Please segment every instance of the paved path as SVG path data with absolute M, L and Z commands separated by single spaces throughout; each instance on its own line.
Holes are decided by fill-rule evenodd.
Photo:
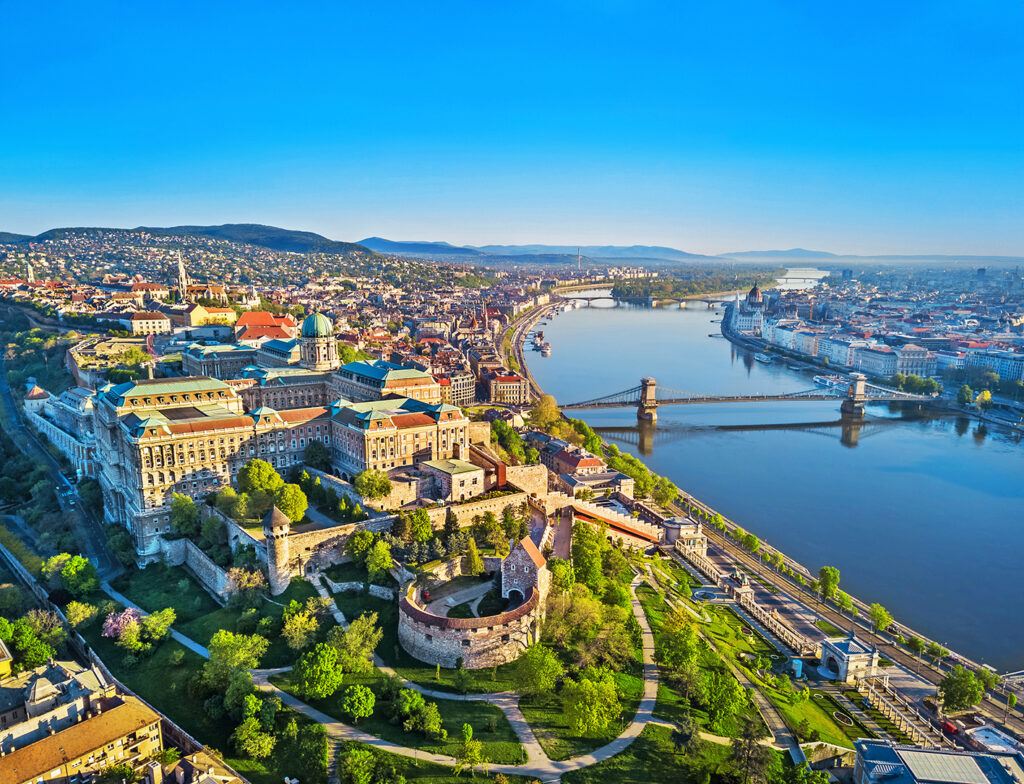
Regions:
M 209 653 L 208 649 L 200 645 L 193 640 L 178 632 L 172 626 L 170 633 L 172 638 L 187 648 L 191 650 L 203 658 L 209 659 Z M 125 606 L 136 609 L 145 616 L 150 614 L 148 612 L 111 587 L 109 583 L 104 581 L 101 584 L 102 589 L 112 598 Z

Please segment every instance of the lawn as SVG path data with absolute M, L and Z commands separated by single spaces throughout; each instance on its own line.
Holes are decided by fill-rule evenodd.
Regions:
M 332 565 L 325 570 L 325 574 L 332 580 L 337 583 L 359 582 L 364 584 L 370 579 L 364 564 L 353 562 Z M 394 589 L 398 588 L 398 583 L 388 572 L 373 579 L 372 584 Z
M 860 707 L 866 713 L 887 733 L 895 740 L 899 743 L 914 745 L 914 741 L 899 728 L 877 708 L 869 706 L 864 700 L 864 696 L 853 689 L 847 689 L 842 692 L 849 700 Z
M 846 636 L 846 633 L 825 619 L 818 619 L 814 621 L 814 625 L 825 633 L 830 637 L 842 637 Z
M 354 684 L 365 685 L 372 689 L 377 699 L 373 715 L 359 720 L 357 727 L 366 732 L 394 743 L 434 753 L 455 756 L 461 747 L 461 727 L 468 722 L 474 729 L 474 738 L 483 742 L 485 756 L 492 762 L 500 764 L 517 764 L 523 760 L 524 751 L 502 710 L 485 700 L 461 701 L 429 698 L 427 702 L 436 702 L 442 718 L 442 725 L 449 735 L 446 741 L 433 741 L 418 733 L 406 733 L 400 724 L 391 723 L 388 719 L 390 704 L 381 695 L 383 675 L 380 671 L 364 677 L 346 676 L 344 685 L 330 698 L 323 700 L 306 700 L 314 706 L 342 722 L 352 723 L 341 707 L 346 687 Z M 295 693 L 290 673 L 272 677 L 272 681 L 282 689 Z
M 203 707 L 202 701 L 191 697 L 187 687 L 188 682 L 203 664 L 203 659 L 173 640 L 166 640 L 149 656 L 142 659 L 134 666 L 126 668 L 123 663 L 123 651 L 116 646 L 113 641 L 100 635 L 100 624 L 95 622 L 87 628 L 79 630 L 114 675 L 128 687 L 192 735 L 210 747 L 225 753 L 225 761 L 254 784 L 278 784 L 280 777 L 257 761 L 230 757 L 231 745 L 228 738 L 235 727 L 230 720 L 210 718 Z M 169 657 L 178 650 L 185 654 L 181 665 L 174 666 Z
M 154 563 L 142 570 L 134 569 L 128 570 L 111 582 L 112 587 L 148 612 L 155 612 L 172 606 L 177 614 L 177 624 L 185 624 L 218 609 L 219 605 L 183 568 L 169 567 L 161 563 Z
M 706 626 L 705 631 L 716 643 L 725 645 L 737 651 L 767 658 L 774 654 L 778 655 L 777 649 L 764 639 L 756 630 L 752 628 L 729 607 L 711 606 L 706 608 L 711 620 Z M 744 628 L 750 630 L 750 634 L 743 633 Z
M 605 784 L 610 781 L 619 784 L 685 784 L 702 781 L 701 768 L 706 767 L 715 772 L 725 761 L 729 752 L 728 747 L 707 743 L 700 758 L 696 760 L 675 749 L 670 737 L 671 730 L 662 726 L 648 725 L 637 738 L 626 750 L 603 762 L 561 775 L 562 784 Z M 715 781 L 725 781 L 722 777 L 715 775 Z M 779 752 L 772 751 L 773 756 L 779 757 Z
M 233 632 L 237 631 L 237 624 L 243 613 L 242 608 L 224 607 L 208 613 L 175 628 L 181 633 L 205 647 L 216 632 L 222 629 Z M 273 599 L 264 599 L 259 611 L 262 617 L 269 617 L 279 621 L 283 613 L 284 607 L 293 599 L 303 602 L 308 598 L 318 595 L 312 585 L 305 579 L 293 579 L 284 593 Z M 299 654 L 288 647 L 287 642 L 278 632 L 268 637 L 270 645 L 260 664 L 263 669 L 290 665 L 294 663 Z M 330 617 L 321 618 L 316 640 L 322 641 L 334 623 Z M 274 627 L 279 629 L 279 623 Z
M 348 620 L 352 620 L 365 613 L 378 612 L 378 624 L 384 633 L 376 652 L 387 665 L 394 667 L 403 678 L 440 691 L 457 692 L 453 679 L 454 670 L 441 668 L 439 681 L 436 676 L 437 668 L 413 658 L 399 645 L 397 634 L 397 603 L 392 600 L 385 600 L 363 594 L 338 594 L 333 595 L 339 608 Z M 507 664 L 491 669 L 468 671 L 473 678 L 467 690 L 472 693 L 482 693 L 513 690 L 511 677 L 515 664 Z
M 623 710 L 619 721 L 613 723 L 603 731 L 591 736 L 573 735 L 563 711 L 562 701 L 558 694 L 545 695 L 533 698 L 523 697 L 520 702 L 520 707 L 545 752 L 552 760 L 564 760 L 587 754 L 603 746 L 618 736 L 634 718 L 643 689 L 642 678 L 616 672 L 615 677 L 618 685 Z

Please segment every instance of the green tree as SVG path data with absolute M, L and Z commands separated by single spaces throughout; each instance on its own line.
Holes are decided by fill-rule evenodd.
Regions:
M 468 575 L 475 576 L 482 574 L 484 570 L 483 560 L 477 548 L 475 539 L 470 538 L 464 564 L 464 573 Z
M 145 615 L 141 620 L 142 634 L 149 641 L 155 643 L 160 641 L 166 637 L 176 619 L 176 611 L 171 607 Z
M 974 671 L 966 670 L 960 665 L 956 665 L 953 670 L 944 677 L 940 683 L 938 688 L 945 710 L 952 712 L 967 710 L 979 704 L 984 696 L 984 685 L 976 678 Z
M 296 679 L 300 693 L 306 698 L 325 699 L 333 695 L 342 684 L 344 674 L 338 662 L 338 651 L 332 644 L 318 643 L 313 649 L 301 657 L 295 669 Z
M 366 675 L 373 671 L 373 655 L 383 636 L 383 631 L 378 625 L 378 613 L 363 613 L 346 627 L 335 626 L 331 629 L 329 641 L 338 653 L 338 663 L 343 671 L 355 675 Z
M 545 394 L 540 397 L 531 410 L 528 417 L 532 426 L 541 430 L 548 430 L 552 425 L 561 420 L 561 413 L 553 396 Z
M 203 681 L 213 690 L 222 691 L 226 688 L 231 674 L 238 669 L 248 670 L 257 668 L 260 660 L 267 650 L 269 643 L 263 636 L 236 634 L 223 629 L 217 631 L 212 637 L 208 646 L 209 658 L 203 667 Z
M 571 589 L 575 581 L 575 575 L 571 565 L 566 559 L 552 558 L 547 561 L 547 566 L 551 574 L 551 584 L 558 592 L 565 592 Z
M 933 666 L 937 664 L 938 660 L 948 655 L 949 651 L 934 641 L 930 641 L 926 650 L 927 655 L 931 657 Z
M 599 591 L 603 588 L 604 578 L 602 567 L 603 563 L 602 557 L 606 544 L 602 535 L 592 526 L 588 523 L 578 521 L 573 525 L 572 536 L 571 553 L 576 582 L 584 584 L 594 591 Z
M 273 493 L 273 502 L 280 511 L 295 524 L 303 518 L 308 507 L 308 501 L 304 492 L 295 484 L 284 484 Z
M 257 459 L 250 459 L 237 474 L 236 481 L 240 493 L 252 494 L 261 491 L 268 494 L 273 494 L 285 483 L 271 464 L 263 460 Z
M 651 496 L 654 501 L 661 506 L 667 507 L 679 496 L 680 490 L 666 477 L 658 476 L 651 491 Z
M 959 388 L 957 396 L 957 401 L 960 406 L 970 406 L 974 400 L 974 393 L 970 386 L 965 384 Z
M 355 478 L 353 483 L 356 491 L 362 497 L 376 500 L 384 498 L 391 493 L 391 483 L 386 473 L 376 469 L 368 469 L 359 473 Z
M 353 745 L 344 754 L 339 756 L 338 763 L 338 775 L 342 784 L 372 784 L 377 763 L 376 755 L 369 748 L 359 745 Z
M 257 717 L 252 716 L 243 720 L 235 730 L 231 737 L 232 743 L 239 752 L 255 760 L 265 759 L 271 755 L 277 742 L 275 736 L 262 730 L 262 725 Z
M 1016 694 L 1013 692 L 1008 692 L 1006 700 L 1006 704 L 1004 712 L 1004 725 L 1006 722 L 1008 717 L 1008 713 L 1016 707 L 1018 700 Z
M 139 781 L 139 775 L 131 765 L 125 762 L 106 767 L 100 773 L 96 780 L 96 784 L 134 784 Z
M 410 520 L 411 532 L 412 539 L 418 542 L 426 542 L 430 540 L 433 535 L 432 527 L 430 517 L 426 509 L 421 508 L 412 513 Z
M 249 671 L 239 669 L 230 674 L 223 700 L 224 709 L 233 716 L 241 717 L 246 697 L 254 694 L 255 688 L 252 676 Z
M 917 657 L 923 657 L 926 647 L 924 641 L 920 638 L 916 636 L 912 636 L 907 640 L 906 647 Z
M 840 582 L 840 572 L 837 568 L 830 566 L 822 566 L 819 571 L 818 580 L 819 592 L 823 601 L 829 601 L 835 596 Z
M 456 756 L 457 763 L 454 769 L 457 777 L 464 770 L 470 770 L 475 777 L 475 768 L 486 764 L 487 760 L 484 756 L 482 743 L 473 738 L 473 731 L 470 724 L 464 723 L 462 727 L 463 744 Z
M 708 683 L 708 711 L 712 718 L 712 726 L 717 730 L 721 731 L 742 706 L 745 696 L 742 688 L 736 679 L 730 674 L 716 671 L 709 676 Z
M 288 615 L 284 620 L 281 633 L 291 650 L 300 650 L 307 647 L 313 640 L 319 627 L 319 622 L 309 609 L 301 609 Z
M 391 553 L 390 546 L 382 540 L 379 540 L 372 545 L 369 551 L 365 562 L 369 578 L 371 582 L 388 573 L 394 565 Z
M 238 494 L 232 487 L 223 487 L 217 494 L 215 502 L 215 506 L 221 513 L 229 517 L 234 515 L 236 505 L 238 502 Z
M 65 607 L 65 616 L 71 626 L 76 628 L 80 626 L 89 624 L 96 618 L 98 611 L 96 607 L 90 604 L 72 601 Z
M 351 717 L 354 723 L 358 723 L 359 719 L 371 716 L 374 710 L 375 700 L 374 694 L 368 687 L 360 685 L 353 685 L 346 688 L 341 707 L 342 711 Z
M 748 720 L 743 722 L 739 736 L 731 741 L 729 759 L 742 778 L 743 784 L 765 784 L 767 780 L 767 772 L 772 759 L 771 751 L 762 744 L 755 723 Z
M 171 526 L 175 531 L 184 536 L 193 536 L 198 534 L 200 525 L 199 510 L 191 497 L 178 493 L 173 493 L 171 503 Z
M 562 693 L 564 713 L 571 730 L 577 735 L 588 735 L 603 731 L 622 711 L 615 682 L 609 672 L 591 672 L 576 681 L 569 680 L 564 684 Z
M 311 467 L 325 472 L 329 466 L 330 455 L 326 446 L 319 440 L 310 440 L 307 445 L 304 452 L 304 462 Z
M 345 549 L 346 553 L 354 560 L 360 563 L 364 563 L 374 542 L 374 534 L 366 529 L 355 532 L 346 540 Z
M 515 665 L 513 677 L 517 692 L 526 695 L 541 695 L 553 693 L 558 680 L 564 673 L 564 669 L 553 652 L 542 644 L 536 643 L 528 648 L 526 652 L 518 659 Z
M 836 590 L 836 605 L 843 611 L 849 613 L 853 613 L 853 602 L 851 597 L 845 592 L 841 590 Z
M 877 603 L 872 603 L 869 608 L 869 617 L 874 628 L 879 632 L 885 632 L 893 622 L 893 616 L 881 605 Z

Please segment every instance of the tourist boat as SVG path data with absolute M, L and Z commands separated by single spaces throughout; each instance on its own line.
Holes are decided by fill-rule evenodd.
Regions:
M 840 375 L 817 375 L 812 378 L 815 385 L 826 388 L 830 388 L 847 384 L 847 379 Z
M 773 359 L 770 355 L 763 353 L 756 353 L 754 358 L 759 362 L 766 364 L 772 363 Z
M 805 369 L 801 366 L 797 365 L 788 365 L 788 369 L 792 371 L 799 371 Z
M 544 342 L 541 348 L 541 353 L 542 357 L 547 357 L 551 356 L 552 350 L 550 343 Z

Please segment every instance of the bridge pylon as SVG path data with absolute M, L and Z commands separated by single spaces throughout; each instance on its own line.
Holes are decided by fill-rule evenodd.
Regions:
M 850 383 L 847 390 L 847 395 L 841 405 L 841 415 L 844 420 L 857 419 L 864 419 L 864 405 L 867 399 L 866 388 L 866 377 L 863 373 L 850 373 Z
M 639 421 L 657 422 L 657 402 L 656 393 L 657 385 L 656 380 L 652 377 L 645 377 L 641 379 L 641 391 L 637 411 L 637 417 Z

